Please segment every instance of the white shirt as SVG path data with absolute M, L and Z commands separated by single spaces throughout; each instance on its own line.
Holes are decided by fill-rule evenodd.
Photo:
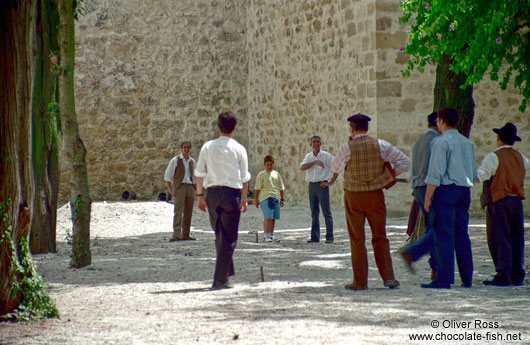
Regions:
M 478 170 L 478 177 L 481 183 L 482 182 L 489 180 L 496 172 L 499 165 L 499 161 L 498 157 L 494 152 L 504 148 L 514 148 L 510 145 L 504 145 L 499 147 L 495 151 L 490 153 L 485 156 Z M 527 170 L 529 166 L 529 162 L 528 158 L 523 155 L 523 154 L 519 152 L 523 160 L 524 168 Z
M 184 163 L 185 168 L 185 172 L 184 177 L 182 183 L 192 184 L 195 183 L 191 180 L 189 168 L 189 161 L 193 161 L 194 165 L 195 163 L 194 159 L 190 156 L 188 160 L 185 159 L 182 153 L 181 154 L 172 158 L 169 163 L 166 169 L 164 176 L 164 180 L 168 182 L 172 183 L 172 179 L 176 168 L 178 163 L 178 158 L 181 158 Z
M 243 189 L 243 183 L 250 181 L 251 175 L 248 170 L 248 160 L 246 148 L 240 144 L 235 140 L 227 136 L 221 136 L 216 139 L 206 142 L 201 149 L 195 171 L 195 176 L 204 178 L 203 183 L 204 188 L 215 186 L 224 186 L 239 189 Z
M 313 152 L 309 152 L 305 157 L 300 166 L 319 160 L 324 164 L 324 168 L 317 164 L 313 165 L 310 169 L 305 170 L 306 174 L 305 178 L 306 182 L 315 182 L 328 181 L 331 176 L 331 164 L 333 157 L 330 153 L 320 150 L 316 157 Z

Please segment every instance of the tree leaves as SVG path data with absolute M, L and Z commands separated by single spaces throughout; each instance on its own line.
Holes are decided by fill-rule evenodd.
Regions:
M 526 0 L 489 1 L 485 0 L 430 0 L 408 0 L 400 2 L 404 13 L 400 19 L 400 23 L 410 23 L 409 41 L 405 50 L 411 57 L 406 71 L 402 75 L 408 76 L 412 70 L 417 69 L 422 72 L 424 66 L 432 61 L 439 65 L 444 55 L 452 57 L 451 70 L 457 73 L 464 73 L 468 75 L 464 87 L 478 83 L 487 73 L 492 81 L 498 81 L 502 89 L 506 89 L 510 80 L 519 91 L 522 100 L 519 110 L 523 112 L 530 99 L 530 29 L 528 21 L 530 17 L 530 2 Z M 508 66 L 503 69 L 503 64 Z

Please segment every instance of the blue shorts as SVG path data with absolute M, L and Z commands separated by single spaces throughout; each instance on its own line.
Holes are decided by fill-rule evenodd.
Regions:
M 261 207 L 264 218 L 265 219 L 280 219 L 280 203 L 278 202 L 275 204 L 273 208 L 269 207 L 269 201 L 270 197 L 260 202 L 260 207 Z

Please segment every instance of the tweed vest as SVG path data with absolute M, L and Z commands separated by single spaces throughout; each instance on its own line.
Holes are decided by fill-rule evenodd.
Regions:
M 381 156 L 379 144 L 377 139 L 367 136 L 359 136 L 348 142 L 351 154 L 350 160 L 346 166 L 344 176 L 344 189 L 350 191 L 372 191 L 381 189 L 390 184 L 394 181 L 394 177 L 390 169 L 387 168 L 384 161 Z
M 524 182 L 526 170 L 525 169 L 523 160 L 519 152 L 511 148 L 504 148 L 494 152 L 497 156 L 499 160 L 499 164 L 495 174 L 488 180 L 483 183 L 483 192 L 481 198 L 481 203 L 483 207 L 496 202 L 508 196 L 517 196 L 524 199 Z
M 172 182 L 173 192 L 176 192 L 176 189 L 181 185 L 184 178 L 185 172 L 185 165 L 183 160 L 179 157 L 177 160 L 177 164 L 173 175 Z M 194 179 L 194 165 L 192 160 L 190 158 L 189 163 L 190 177 L 193 183 Z

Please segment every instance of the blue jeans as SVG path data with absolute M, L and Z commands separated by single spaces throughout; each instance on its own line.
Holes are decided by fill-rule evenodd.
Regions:
M 433 228 L 435 213 L 433 208 L 430 209 L 430 213 L 425 211 L 424 206 L 426 190 L 426 185 L 421 187 L 417 187 L 413 189 L 414 199 L 415 203 L 420 207 L 424 217 L 425 223 L 425 230 L 418 240 L 408 246 L 403 250 L 406 252 L 412 257 L 413 261 L 416 261 L 429 252 L 430 254 L 429 262 L 431 269 L 438 271 L 438 266 L 436 262 L 434 250 L 434 232 Z
M 316 241 L 320 241 L 319 205 L 322 209 L 322 212 L 325 220 L 326 228 L 326 240 L 330 241 L 334 241 L 333 230 L 333 221 L 330 207 L 329 188 L 324 188 L 320 187 L 320 182 L 309 182 L 309 199 L 312 219 L 311 234 L 311 240 Z
M 469 285 L 472 283 L 473 265 L 471 244 L 468 232 L 470 197 L 470 188 L 460 186 L 452 185 L 440 185 L 435 191 L 432 201 L 432 206 L 435 210 L 434 229 L 434 242 L 436 259 L 439 267 L 437 274 L 432 283 L 446 284 L 450 284 L 454 283 L 455 253 L 460 276 L 463 284 Z

